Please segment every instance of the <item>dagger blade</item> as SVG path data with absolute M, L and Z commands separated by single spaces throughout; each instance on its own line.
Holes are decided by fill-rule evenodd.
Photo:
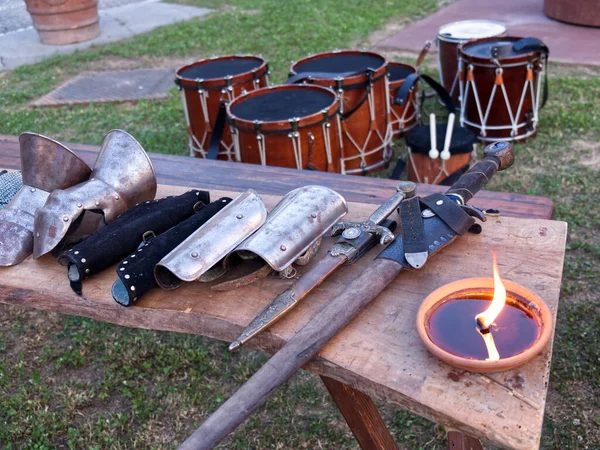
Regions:
M 310 293 L 314 289 L 320 285 L 328 276 L 347 261 L 348 257 L 343 254 L 335 256 L 329 255 L 322 259 L 289 288 L 280 294 L 256 316 L 235 341 L 230 344 L 229 349 L 231 351 L 235 350 L 247 342 L 262 331 L 270 326 L 283 316 Z

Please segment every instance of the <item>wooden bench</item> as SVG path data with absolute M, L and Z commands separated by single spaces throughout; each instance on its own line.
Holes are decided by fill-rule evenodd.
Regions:
M 481 192 L 471 203 L 501 210 L 503 216 L 487 221 L 482 234 L 465 236 L 430 261 L 424 270 L 401 275 L 355 320 L 332 341 L 307 368 L 321 376 L 363 449 L 394 449 L 395 445 L 370 397 L 379 398 L 399 405 L 444 425 L 447 429 L 451 449 L 481 448 L 478 439 L 515 449 L 537 448 L 540 440 L 552 345 L 530 363 L 513 371 L 485 375 L 468 373 L 451 368 L 427 353 L 418 340 L 413 322 L 419 304 L 430 291 L 450 281 L 470 276 L 491 276 L 491 248 L 496 245 L 500 247 L 500 271 L 504 277 L 528 287 L 541 295 L 556 315 L 566 238 L 566 223 L 549 221 L 554 207 L 548 199 L 503 193 Z M 232 340 L 266 303 L 289 285 L 289 281 L 270 278 L 261 281 L 244 291 L 244 302 L 239 302 L 239 292 L 214 293 L 205 284 L 193 283 L 173 292 L 153 291 L 130 308 L 122 308 L 110 297 L 110 287 L 116 276 L 111 268 L 84 282 L 84 298 L 77 296 L 70 290 L 65 270 L 47 255 L 37 261 L 28 259 L 18 266 L 0 270 L 0 302 L 68 314 L 85 316 L 125 326 L 199 334 L 227 341 Z M 214 198 L 253 187 L 261 194 L 270 209 L 289 190 L 305 184 L 322 184 L 338 190 L 350 201 L 349 220 L 365 218 L 382 201 L 393 193 L 396 182 L 382 179 L 345 176 L 151 154 L 160 184 L 159 196 L 183 192 L 187 186 L 210 189 Z M 276 351 L 315 314 L 324 303 L 343 288 L 378 252 L 374 251 L 355 265 L 344 268 L 319 288 L 286 318 L 251 342 L 251 346 L 271 353 Z M 19 168 L 18 143 L 15 137 L 0 136 L 0 168 Z M 72 145 L 91 165 L 95 161 L 98 147 Z M 420 195 L 444 189 L 439 187 L 420 185 Z M 325 240 L 319 258 L 330 247 L 332 240 Z

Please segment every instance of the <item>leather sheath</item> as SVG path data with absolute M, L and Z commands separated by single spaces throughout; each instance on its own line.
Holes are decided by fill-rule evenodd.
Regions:
M 144 234 L 148 232 L 158 235 L 166 231 L 194 214 L 195 206 L 200 202 L 205 205 L 211 201 L 208 191 L 191 190 L 181 195 L 168 197 L 157 200 L 141 202 L 123 213 L 115 219 L 63 254 L 59 258 L 59 263 L 69 267 L 69 279 L 73 290 L 80 295 L 83 280 L 121 260 L 135 250 L 144 239 Z
M 435 193 L 421 199 L 421 203 L 430 209 L 446 223 L 456 234 L 461 235 L 465 234 L 476 221 L 470 216 L 459 206 L 445 195 L 440 193 Z
M 424 264 L 428 256 L 423 226 L 423 220 L 421 216 L 420 197 L 414 197 L 409 199 L 405 199 L 400 205 L 399 210 L 402 228 L 402 236 L 404 244 L 405 257 L 410 264 L 415 268 L 421 268 Z
M 165 232 L 142 245 L 118 265 L 116 271 L 119 278 L 112 287 L 113 299 L 124 306 L 129 306 L 150 290 L 158 286 L 154 276 L 154 268 L 161 259 L 168 254 L 195 231 L 203 225 L 218 212 L 231 202 L 230 198 L 224 197 L 199 209 L 195 214 Z

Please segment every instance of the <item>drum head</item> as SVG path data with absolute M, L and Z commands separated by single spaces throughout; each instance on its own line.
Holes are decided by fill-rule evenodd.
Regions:
M 308 89 L 298 86 L 290 87 L 290 89 L 265 89 L 260 93 L 244 99 L 240 97 L 236 103 L 231 105 L 231 114 L 237 118 L 248 121 L 257 121 L 265 122 L 286 121 L 293 118 L 302 118 L 326 110 L 337 100 L 334 93 L 325 89 Z
M 309 58 L 303 61 L 299 61 L 294 67 L 295 73 L 310 72 L 325 72 L 332 73 L 355 72 L 363 72 L 369 69 L 377 70 L 387 61 L 381 56 L 373 53 L 345 52 L 327 54 L 322 56 Z
M 388 71 L 390 75 L 390 81 L 392 82 L 406 79 L 411 74 L 415 73 L 415 68 L 411 66 L 398 63 L 388 63 Z
M 254 57 L 243 57 L 226 57 L 214 59 L 203 60 L 183 68 L 178 74 L 181 78 L 194 80 L 199 79 L 222 79 L 228 76 L 231 76 L 252 71 L 260 67 L 263 63 L 262 59 Z
M 507 32 L 507 27 L 503 24 L 499 22 L 487 20 L 469 20 L 465 21 L 461 21 L 448 24 L 441 27 L 438 32 L 438 39 L 443 41 L 460 43 L 475 39 L 478 39 L 503 35 Z

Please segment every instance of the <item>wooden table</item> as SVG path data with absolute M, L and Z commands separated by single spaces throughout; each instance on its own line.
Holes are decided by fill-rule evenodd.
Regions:
M 552 203 L 547 199 L 502 193 L 481 192 L 472 204 L 500 209 L 503 215 L 486 223 L 482 235 L 466 235 L 430 261 L 424 270 L 401 275 L 355 320 L 332 341 L 307 368 L 321 376 L 363 449 L 392 449 L 395 445 L 370 397 L 392 402 L 444 425 L 449 431 L 450 449 L 480 448 L 479 439 L 510 448 L 529 449 L 539 447 L 551 353 L 551 345 L 529 364 L 509 372 L 481 375 L 453 369 L 428 354 L 418 340 L 413 321 L 420 302 L 432 289 L 465 276 L 491 276 L 491 247 L 499 247 L 500 272 L 506 278 L 529 287 L 544 298 L 556 316 L 566 237 L 566 223 L 546 220 L 552 216 Z M 239 303 L 238 292 L 214 293 L 204 284 L 190 283 L 173 294 L 155 290 L 130 308 L 122 308 L 111 299 L 109 288 L 115 278 L 113 270 L 107 270 L 85 282 L 83 299 L 69 289 L 65 270 L 48 256 L 36 261 L 28 259 L 18 266 L 0 271 L 0 302 L 89 317 L 125 326 L 192 333 L 231 341 L 271 298 L 289 285 L 288 281 L 268 278 L 244 291 L 245 302 Z M 311 183 L 326 185 L 338 190 L 351 202 L 348 219 L 365 219 L 377 203 L 390 196 L 396 183 L 390 180 L 354 177 L 201 160 L 163 155 L 151 155 L 160 183 L 238 192 L 251 186 L 260 193 L 281 195 L 298 186 Z M 272 353 L 279 348 L 310 319 L 327 300 L 340 291 L 378 252 L 374 252 L 355 265 L 346 267 L 325 283 L 285 319 L 251 342 L 253 347 Z M 0 136 L 0 167 L 19 168 L 16 137 Z M 73 146 L 91 164 L 95 159 L 97 147 Z M 161 185 L 158 196 L 181 192 L 185 188 Z M 275 195 L 262 195 L 269 209 L 278 201 Z M 441 189 L 424 185 L 419 188 L 421 194 Z M 321 256 L 332 243 L 328 239 L 322 247 Z M 228 193 L 216 191 L 212 197 Z

